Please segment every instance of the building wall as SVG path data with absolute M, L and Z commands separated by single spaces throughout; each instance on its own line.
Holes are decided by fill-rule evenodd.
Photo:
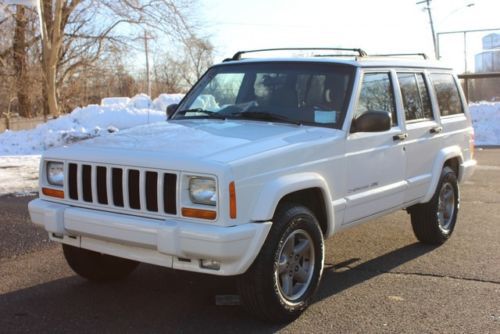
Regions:
M 490 72 L 500 72 L 500 50 L 495 50 L 485 51 L 480 53 L 475 56 L 475 72 L 479 73 Z
M 494 33 L 490 34 L 489 34 L 483 37 L 482 42 L 483 46 L 483 50 L 488 50 L 498 48 L 500 48 L 500 34 Z

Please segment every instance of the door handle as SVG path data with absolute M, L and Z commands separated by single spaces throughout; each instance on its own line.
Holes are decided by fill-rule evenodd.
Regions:
M 442 132 L 443 128 L 442 126 L 436 126 L 438 127 L 434 127 L 429 130 L 431 134 L 436 134 Z
M 393 138 L 394 141 L 400 141 L 405 140 L 408 136 L 408 134 L 406 133 L 399 133 L 401 134 L 394 135 Z

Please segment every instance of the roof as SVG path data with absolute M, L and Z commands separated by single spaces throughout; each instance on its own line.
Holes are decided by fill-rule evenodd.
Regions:
M 453 69 L 451 67 L 438 61 L 418 59 L 409 59 L 405 57 L 379 57 L 375 56 L 355 57 L 346 58 L 337 56 L 331 57 L 316 57 L 296 57 L 274 58 L 246 58 L 239 60 L 227 60 L 215 66 L 229 66 L 241 64 L 267 63 L 272 62 L 283 62 L 310 63 L 325 63 L 347 65 L 358 67 L 400 67 L 423 68 L 444 69 L 449 70 Z
M 390 54 L 370 55 L 361 48 L 320 47 L 292 47 L 290 48 L 276 48 L 260 49 L 241 51 L 236 52 L 232 57 L 224 60 L 223 64 L 268 63 L 271 62 L 301 62 L 330 63 L 348 65 L 358 67 L 402 67 L 444 69 L 449 70 L 452 68 L 436 61 L 429 60 L 426 54 L 422 53 L 398 54 Z M 272 57 L 263 58 L 255 57 L 248 57 L 242 58 L 243 55 L 276 52 L 283 52 L 299 51 L 303 52 L 306 51 L 310 54 L 305 55 L 301 55 L 284 58 Z

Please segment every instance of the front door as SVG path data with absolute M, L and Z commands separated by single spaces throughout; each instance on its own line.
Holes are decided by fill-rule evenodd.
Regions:
M 392 126 L 390 130 L 381 132 L 358 132 L 349 134 L 346 143 L 346 209 L 344 219 L 344 224 L 352 223 L 373 215 L 402 205 L 406 187 L 405 174 L 406 160 L 404 146 L 405 136 L 400 125 L 396 111 L 391 71 L 366 71 L 363 76 L 353 119 L 368 111 L 389 111 L 392 116 Z

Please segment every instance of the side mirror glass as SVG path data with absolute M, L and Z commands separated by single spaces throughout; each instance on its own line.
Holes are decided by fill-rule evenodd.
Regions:
M 168 105 L 166 109 L 167 119 L 169 119 L 175 112 L 178 106 L 178 104 L 172 104 Z
M 360 132 L 381 132 L 390 130 L 392 121 L 391 113 L 384 111 L 367 111 L 359 116 L 353 120 L 351 127 L 351 133 Z

